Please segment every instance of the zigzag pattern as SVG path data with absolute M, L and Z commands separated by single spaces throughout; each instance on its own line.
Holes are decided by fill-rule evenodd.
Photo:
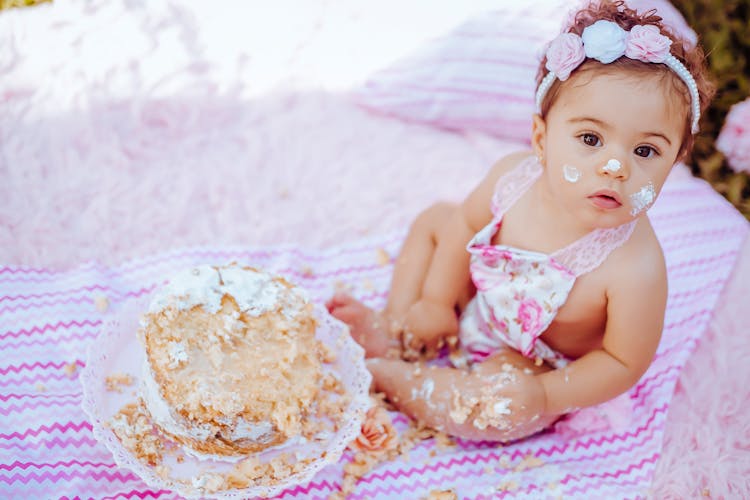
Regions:
M 60 274 L 45 268 L 40 268 L 26 267 L 22 266 L 20 267 L 2 266 L 0 269 L 0 274 L 7 274 L 5 273 L 14 274 L 32 273 L 39 274 L 44 274 L 52 276 Z
M 38 408 L 45 408 L 73 406 L 78 406 L 81 402 L 80 398 L 72 400 L 66 400 L 58 401 L 58 400 L 33 402 L 21 405 L 11 405 L 5 408 L 0 408 L 0 415 L 7 416 L 13 413 L 19 413 L 30 410 L 34 410 Z
M 36 437 L 40 434 L 45 433 L 49 434 L 55 431 L 65 433 L 70 431 L 79 432 L 83 430 L 92 431 L 92 425 L 87 421 L 76 423 L 72 421 L 68 421 L 64 425 L 58 421 L 49 426 L 43 425 L 35 429 L 29 429 L 23 433 L 14 432 L 10 434 L 4 434 L 0 433 L 0 439 L 4 439 L 8 440 L 13 439 L 20 439 L 22 440 L 30 436 Z
M 55 331 L 61 328 L 65 329 L 69 329 L 74 326 L 80 328 L 87 326 L 92 327 L 98 327 L 102 324 L 102 320 L 92 320 L 85 319 L 82 321 L 72 320 L 68 322 L 62 321 L 53 324 L 47 323 L 41 326 L 35 326 L 29 330 L 25 329 L 22 329 L 16 332 L 10 331 L 0 335 L 0 340 L 8 338 L 17 338 L 21 336 L 30 336 L 34 334 L 41 334 L 47 331 Z
M 28 294 L 8 295 L 0 296 L 0 302 L 7 301 L 25 300 L 65 295 L 79 293 L 85 291 L 92 292 L 96 291 L 109 292 L 112 297 L 120 299 L 129 298 L 136 298 L 152 291 L 156 288 L 157 284 L 134 291 L 124 293 L 106 286 L 96 284 L 96 285 L 87 286 L 74 289 L 51 292 L 45 292 Z
M 48 398 L 52 398 L 75 397 L 80 396 L 80 392 L 75 393 L 47 394 L 25 393 L 9 393 L 4 395 L 0 393 L 0 401 L 8 401 L 14 399 L 29 399 Z
M 0 449 L 15 449 L 24 451 L 33 450 L 44 448 L 50 450 L 54 448 L 66 448 L 70 446 L 79 449 L 85 445 L 94 448 L 101 446 L 96 440 L 88 436 L 83 436 L 80 438 L 66 438 L 62 439 L 56 436 L 50 440 L 42 440 L 35 442 L 8 443 L 0 442 Z
M 31 377 L 27 376 L 24 376 L 18 379 L 6 379 L 0 380 L 0 387 L 4 387 L 12 385 L 32 384 L 40 382 L 45 382 L 51 380 L 66 380 L 70 381 L 74 380 L 70 376 L 63 372 L 64 373 L 58 373 L 42 374 Z
M 0 471 L 5 470 L 10 471 L 17 468 L 24 470 L 31 469 L 29 468 L 41 469 L 46 467 L 51 468 L 76 466 L 85 467 L 100 467 L 113 468 L 117 467 L 114 463 L 94 462 L 86 461 L 82 462 L 77 460 L 71 460 L 69 461 L 61 461 L 50 463 L 25 462 L 15 461 L 10 464 L 0 464 Z
M 77 298 L 71 298 L 59 300 L 35 302 L 31 302 L 27 304 L 19 304 L 15 306 L 6 306 L 0 309 L 0 315 L 6 313 L 12 313 L 18 310 L 25 310 L 56 306 L 59 305 L 63 305 L 74 304 L 79 305 L 83 303 L 93 304 L 93 300 L 90 295 Z
M 616 495 L 609 495 L 606 493 L 619 488 L 616 487 L 627 486 L 641 486 L 651 478 L 652 474 L 647 472 L 644 474 L 636 475 L 632 478 L 619 481 L 611 481 L 604 484 L 602 488 L 596 488 L 596 498 L 614 498 Z M 529 494 L 538 490 L 543 490 L 537 485 L 533 483 L 517 489 L 498 491 L 490 495 L 479 494 L 472 500 L 487 500 L 502 499 L 510 497 L 515 498 L 534 498 L 522 494 Z M 574 493 L 580 493 L 581 488 L 577 486 L 573 487 L 574 492 L 564 491 L 559 486 L 554 489 L 545 488 L 545 494 L 540 494 L 536 497 L 551 498 L 577 498 Z M 589 496 L 578 497 L 580 498 L 591 498 L 591 493 L 587 491 L 583 491 L 589 493 Z
M 46 481 L 58 482 L 59 481 L 69 481 L 73 479 L 85 479 L 98 481 L 103 479 L 111 482 L 115 481 L 122 482 L 138 481 L 138 477 L 131 473 L 127 473 L 119 471 L 84 471 L 73 470 L 71 471 L 61 471 L 54 473 L 47 471 L 40 473 L 33 472 L 27 475 L 17 474 L 10 476 L 4 476 L 0 475 L 0 482 L 10 485 L 19 482 L 25 485 L 32 481 L 38 483 Z
M 134 490 L 130 490 L 132 491 L 119 493 L 117 495 L 113 496 L 102 497 L 102 500 L 115 500 L 123 498 L 126 499 L 137 498 L 141 499 L 152 498 L 160 498 L 164 496 L 173 493 L 168 490 L 160 490 L 156 491 L 150 490 L 144 491 Z M 62 497 L 60 500 L 67 498 L 68 497 Z M 175 495 L 173 498 L 180 498 Z
M 6 375 L 10 373 L 19 373 L 24 370 L 32 371 L 38 368 L 45 369 L 53 368 L 60 369 L 67 365 L 69 363 L 64 361 L 63 362 L 55 363 L 51 361 L 43 364 L 40 362 L 34 362 L 33 364 L 23 363 L 19 365 L 10 365 L 4 369 L 0 369 L 0 375 Z M 76 365 L 80 367 L 84 367 L 83 361 L 79 360 L 75 360 Z
M 577 476 L 566 477 L 566 483 L 582 482 L 565 489 L 566 495 L 588 494 L 592 491 L 602 490 L 622 481 L 628 481 L 622 476 L 633 476 L 629 481 L 634 481 L 637 477 L 641 482 L 645 479 L 650 480 L 653 475 L 653 471 L 660 454 L 656 453 L 655 455 L 643 459 L 637 464 L 630 464 L 626 469 L 618 471 L 615 474 L 607 472 L 596 475 L 589 475 L 582 473 Z M 646 465 L 650 465 L 643 475 L 639 477 L 632 474 L 636 470 L 644 468 Z M 585 483 L 584 477 L 596 479 L 592 482 Z
M 61 335 L 54 338 L 46 338 L 3 343 L 2 346 L 3 351 L 8 351 L 11 349 L 17 349 L 25 347 L 40 346 L 49 346 L 66 343 L 73 340 L 86 341 L 98 335 L 97 331 L 88 330 L 81 333 L 73 333 L 69 335 Z
M 720 255 L 686 260 L 667 267 L 670 278 L 680 278 L 694 275 L 698 273 L 704 272 L 708 274 L 717 263 L 724 260 L 734 262 L 738 253 L 737 249 Z M 677 273 L 678 270 L 686 270 L 684 274 Z M 699 266 L 704 266 L 704 269 L 700 269 Z
M 309 495 L 314 491 L 328 491 L 332 492 L 340 489 L 338 485 L 334 483 L 329 483 L 326 479 L 319 482 L 311 481 L 306 486 L 298 485 L 293 488 L 284 490 L 279 496 L 289 495 L 293 496 L 302 495 Z
M 360 480 L 359 484 L 371 484 L 376 481 L 387 484 L 399 483 L 399 479 L 411 479 L 415 477 L 429 477 L 433 478 L 424 485 L 432 484 L 434 486 L 447 485 L 451 484 L 451 480 L 455 480 L 456 476 L 435 474 L 443 470 L 447 472 L 453 470 L 462 468 L 467 464 L 475 465 L 497 463 L 504 457 L 513 460 L 521 459 L 530 456 L 532 449 L 526 450 L 514 450 L 510 455 L 492 452 L 484 455 L 478 454 L 461 458 L 451 458 L 448 462 L 440 461 L 432 464 L 393 471 L 389 470 L 371 473 Z M 626 446 L 599 452 L 583 457 L 565 459 L 565 463 L 570 463 L 587 461 L 595 463 L 598 459 L 610 458 L 614 455 L 623 455 L 643 446 L 643 443 L 650 440 L 656 429 L 651 428 L 650 432 L 643 436 L 637 441 L 629 443 L 625 436 L 620 439 Z M 373 494 L 377 492 L 386 494 L 392 492 L 389 487 L 382 491 L 378 485 L 373 489 L 369 489 L 360 493 L 364 495 Z M 484 468 L 466 469 L 462 477 L 484 474 Z M 616 471 L 609 474 L 618 477 L 626 472 Z M 602 438 L 599 443 L 609 442 L 606 438 Z M 586 449 L 593 448 L 593 444 L 587 444 Z

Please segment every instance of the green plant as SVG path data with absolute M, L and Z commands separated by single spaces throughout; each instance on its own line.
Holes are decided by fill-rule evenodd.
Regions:
M 722 154 L 715 149 L 714 144 L 724 122 L 725 117 L 732 105 L 750 97 L 750 0 L 673 0 L 672 2 L 699 36 L 700 41 L 707 55 L 707 65 L 717 88 L 717 95 L 701 121 L 701 132 L 696 138 L 695 148 L 688 162 L 692 167 L 694 173 L 707 180 L 750 220 L 750 177 L 744 173 L 735 173 L 728 167 Z

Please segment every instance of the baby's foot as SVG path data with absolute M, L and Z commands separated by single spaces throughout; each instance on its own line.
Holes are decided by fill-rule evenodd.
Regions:
M 390 351 L 399 345 L 398 341 L 392 339 L 386 322 L 383 315 L 368 307 L 348 294 L 342 293 L 337 293 L 325 304 L 331 315 L 348 325 L 353 339 L 365 349 L 365 358 L 390 356 Z

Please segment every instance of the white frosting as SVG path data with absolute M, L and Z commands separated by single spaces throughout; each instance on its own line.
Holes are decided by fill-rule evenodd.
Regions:
M 142 369 L 142 386 L 141 393 L 145 404 L 149 412 L 155 423 L 169 433 L 177 436 L 199 440 L 204 440 L 210 436 L 212 432 L 210 426 L 196 426 L 193 428 L 189 428 L 175 419 L 166 400 L 163 397 L 160 389 L 147 362 L 145 360 Z
M 253 316 L 258 316 L 279 306 L 283 285 L 276 281 L 267 273 L 245 269 L 238 266 L 228 266 L 217 269 L 209 265 L 205 265 L 177 273 L 168 283 L 156 293 L 150 304 L 149 312 L 158 313 L 172 304 L 180 310 L 186 310 L 200 304 L 207 312 L 214 313 L 220 310 L 222 297 L 226 294 L 231 295 L 237 303 L 240 310 Z
M 266 443 L 273 437 L 274 425 L 270 422 L 248 423 L 243 419 L 239 419 L 238 424 L 234 427 L 228 437 L 233 441 L 244 439 L 249 439 L 258 443 Z
M 170 342 L 168 345 L 168 354 L 170 361 L 169 368 L 173 369 L 179 367 L 182 362 L 186 362 L 189 358 L 187 352 L 186 352 L 184 343 L 180 342 Z
M 510 406 L 511 400 L 507 398 L 501 398 L 494 404 L 493 409 L 496 415 L 507 415 L 511 414 Z
M 621 163 L 618 160 L 614 159 L 610 159 L 607 163 L 607 164 L 602 167 L 602 170 L 613 173 L 615 173 L 619 171 L 621 167 Z
M 579 180 L 581 176 L 581 172 L 575 167 L 571 165 L 565 164 L 563 167 L 563 175 L 565 180 L 571 183 L 575 183 Z
M 650 180 L 649 183 L 641 188 L 638 192 L 630 195 L 631 205 L 632 203 L 631 215 L 635 216 L 649 207 L 654 202 L 656 195 L 653 184 Z
M 434 382 L 430 377 L 424 380 L 420 389 L 412 388 L 412 399 L 421 398 L 425 400 L 429 400 L 434 390 Z

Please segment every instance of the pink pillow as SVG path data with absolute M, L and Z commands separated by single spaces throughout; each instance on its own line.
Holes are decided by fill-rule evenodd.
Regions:
M 355 94 L 356 102 L 367 109 L 408 121 L 428 124 L 452 130 L 477 131 L 512 140 L 527 141 L 530 133 L 536 72 L 545 44 L 558 33 L 570 14 L 570 2 L 558 0 L 532 0 L 516 2 L 469 20 L 446 36 L 433 40 L 417 53 L 373 74 Z M 630 0 L 629 4 L 641 12 L 655 7 L 658 13 L 675 32 L 694 44 L 697 38 L 679 12 L 667 0 Z

